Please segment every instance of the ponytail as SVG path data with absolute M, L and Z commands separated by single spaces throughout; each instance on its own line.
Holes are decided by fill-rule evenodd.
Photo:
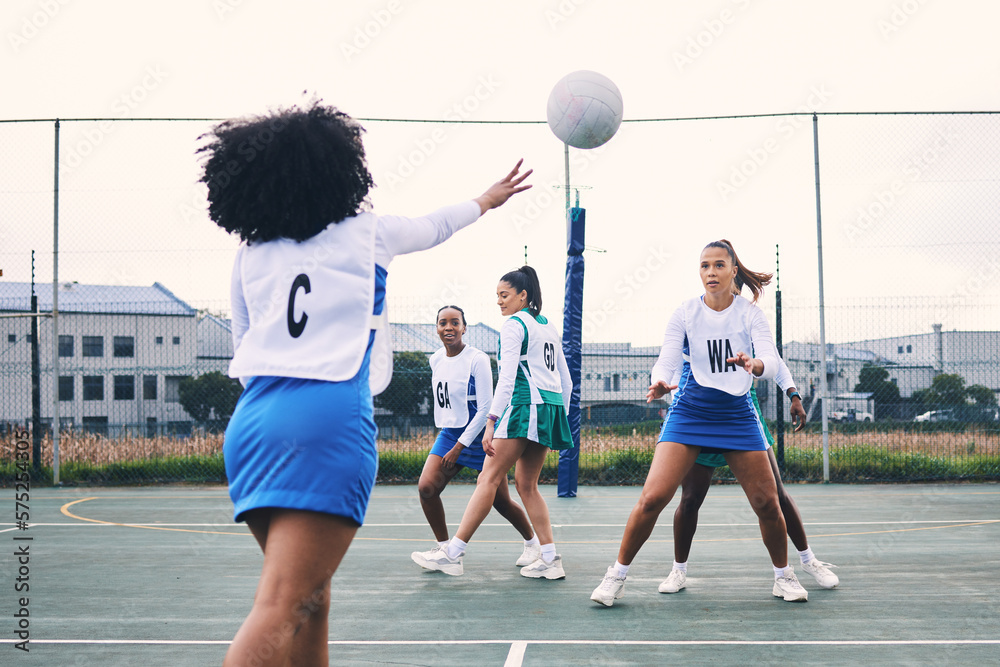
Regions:
M 732 262 L 737 268 L 737 273 L 734 279 L 735 292 L 740 293 L 744 285 L 748 285 L 753 296 L 752 300 L 755 304 L 763 292 L 763 287 L 769 284 L 774 274 L 769 273 L 760 273 L 749 270 L 741 263 L 731 243 L 725 239 L 708 243 L 705 248 L 711 247 L 725 249 L 730 256 Z
M 527 292 L 527 307 L 534 318 L 540 314 L 542 306 L 542 299 L 540 287 L 536 271 L 528 265 L 525 265 L 520 268 L 513 271 L 509 272 L 502 276 L 501 281 L 510 285 L 518 293 L 525 291 Z

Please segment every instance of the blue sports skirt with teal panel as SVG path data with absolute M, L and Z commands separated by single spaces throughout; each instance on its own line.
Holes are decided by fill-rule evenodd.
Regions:
M 720 450 L 753 451 L 766 449 L 768 445 L 763 425 L 755 408 L 749 392 L 745 395 L 735 396 L 716 389 L 698 385 L 686 363 L 681 380 L 665 419 L 659 438 L 660 443 L 666 441 Z
M 373 406 L 366 373 L 360 373 L 352 379 L 342 382 L 283 377 L 251 377 L 239 400 L 226 431 L 224 457 L 235 521 L 242 521 L 247 511 L 266 507 L 316 511 L 344 517 L 359 525 L 363 523 L 378 466 Z

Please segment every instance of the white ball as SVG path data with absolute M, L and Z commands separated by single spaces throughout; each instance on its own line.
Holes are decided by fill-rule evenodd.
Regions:
M 581 70 L 566 75 L 552 88 L 547 105 L 547 122 L 553 133 L 563 142 L 578 149 L 591 149 L 602 145 L 611 139 L 617 131 L 622 121 L 623 103 L 620 91 L 610 79 L 596 72 Z

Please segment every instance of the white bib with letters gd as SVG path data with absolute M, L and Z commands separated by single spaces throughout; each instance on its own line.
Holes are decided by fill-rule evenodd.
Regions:
M 743 395 L 750 391 L 753 377 L 743 367 L 726 362 L 727 358 L 734 357 L 740 351 L 753 355 L 750 316 L 753 305 L 744 298 L 736 297 L 730 307 L 721 312 L 714 311 L 704 304 L 700 296 L 687 301 L 682 305 L 691 369 L 699 385 L 714 388 L 736 396 Z
M 467 344 L 460 354 L 454 357 L 448 357 L 444 348 L 437 350 L 431 357 L 429 361 L 432 371 L 432 399 L 434 406 L 434 421 L 437 428 L 464 428 L 469 422 L 470 416 L 467 401 L 476 400 L 476 394 L 469 395 L 468 391 L 473 363 L 477 355 L 487 356 L 483 352 Z M 489 363 L 487 358 L 484 363 Z
M 541 397 L 537 393 L 537 389 L 562 394 L 561 378 L 557 368 L 557 349 L 562 343 L 555 328 L 550 324 L 541 325 L 528 312 L 520 311 L 511 316 L 522 322 L 526 328 L 528 340 L 527 354 L 520 356 L 521 366 L 529 381 L 532 403 L 542 403 Z

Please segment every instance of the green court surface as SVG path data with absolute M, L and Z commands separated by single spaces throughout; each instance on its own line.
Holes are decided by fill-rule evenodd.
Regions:
M 788 603 L 771 595 L 772 570 L 754 518 L 739 486 L 713 486 L 702 509 L 686 589 L 674 595 L 659 594 L 656 587 L 671 569 L 673 501 L 630 569 L 624 598 L 608 609 L 588 600 L 615 557 L 626 519 L 640 491 L 639 487 L 581 487 L 577 499 L 556 498 L 555 487 L 543 487 L 567 577 L 559 582 L 521 578 L 513 563 L 521 552 L 520 537 L 494 511 L 469 546 L 461 578 L 422 570 L 410 560 L 410 552 L 434 546 L 413 486 L 377 486 L 366 520 L 332 583 L 330 664 L 338 665 L 465 665 L 858 664 L 997 664 L 1000 660 L 1000 611 L 994 578 L 1000 570 L 1000 484 L 882 486 L 790 485 L 818 558 L 836 564 L 841 586 L 826 591 L 795 567 L 810 597 L 808 603 Z M 155 666 L 217 665 L 250 607 L 263 556 L 244 526 L 231 523 L 231 505 L 224 487 L 183 487 L 32 489 L 29 528 L 15 526 L 15 490 L 3 489 L 7 517 L 0 513 L 0 588 L 0 665 L 126 665 Z M 458 523 L 473 486 L 450 486 L 443 494 L 450 524 Z M 17 649 L 18 617 L 29 613 L 29 653 Z M 28 593 L 15 591 L 24 574 L 15 552 L 28 545 Z M 799 561 L 789 542 L 793 566 Z

